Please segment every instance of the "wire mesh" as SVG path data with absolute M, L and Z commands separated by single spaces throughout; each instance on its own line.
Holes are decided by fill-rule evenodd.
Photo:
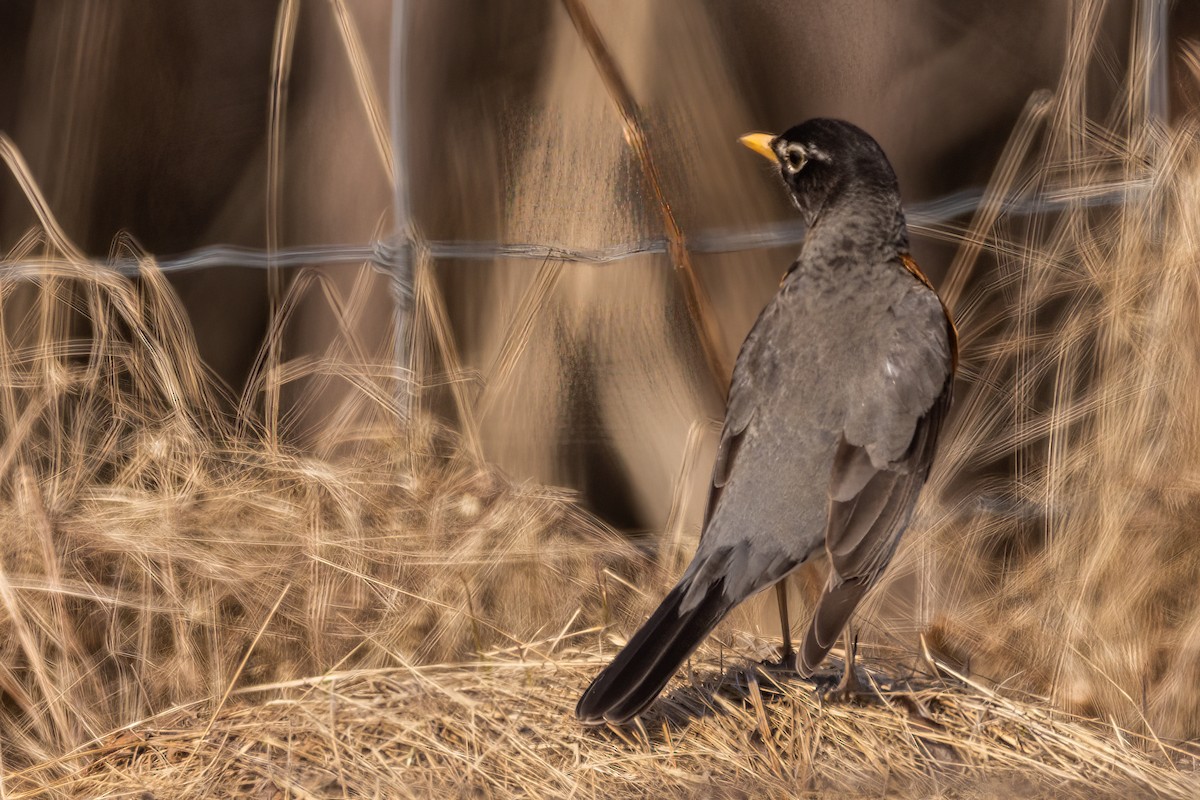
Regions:
M 421 259 L 489 260 L 510 259 L 602 266 L 648 254 L 670 254 L 674 245 L 670 225 L 664 235 L 582 249 L 565 242 L 517 242 L 423 239 L 413 223 L 408 163 L 408 131 L 406 82 L 410 5 L 403 0 L 393 0 L 389 47 L 388 132 L 377 131 L 389 166 L 392 189 L 392 234 L 374 241 L 319 245 L 256 248 L 224 244 L 207 245 L 154 260 L 156 268 L 167 274 L 217 267 L 276 270 L 320 264 L 329 267 L 369 267 L 391 278 L 395 308 L 396 346 L 395 359 L 401 372 L 406 372 L 413 344 L 410 327 L 414 294 L 414 265 Z M 1139 29 L 1146 109 L 1154 119 L 1166 116 L 1166 5 L 1160 0 L 1145 0 L 1139 4 Z M 762 225 L 748 230 L 709 229 L 682 238 L 683 250 L 698 253 L 732 253 L 801 245 L 805 228 L 799 220 Z M 909 225 L 915 235 L 946 236 L 950 223 L 975 213 L 986 201 L 984 189 L 973 187 L 908 207 Z M 1008 197 L 990 208 L 993 214 L 1035 215 L 1070 207 L 1117 204 L 1148 187 L 1134 183 L 1126 183 L 1082 197 L 1077 195 Z M 23 186 L 27 196 L 38 209 L 48 236 L 66 258 L 125 276 L 136 276 L 146 264 L 131 256 L 89 257 L 78 251 L 58 229 L 36 186 Z M 0 259 L 0 280 L 37 280 L 45 260 L 22 256 Z M 341 3 L 336 3 L 348 56 L 361 58 L 361 45 Z M 373 86 L 359 86 L 359 93 L 376 129 L 383 124 Z M 12 170 L 20 182 L 24 169 L 20 165 Z M 581 3 L 567 3 L 568 7 L 585 8 Z
M 168 274 L 214 267 L 265 269 L 269 267 L 296 268 L 318 263 L 331 266 L 368 264 L 382 273 L 394 276 L 400 298 L 412 298 L 411 257 L 405 253 L 406 248 L 422 249 L 433 259 L 488 260 L 498 259 L 547 260 L 602 266 L 640 255 L 668 253 L 667 237 L 656 237 L 593 248 L 575 248 L 565 244 L 443 240 L 423 241 L 410 234 L 373 242 L 297 246 L 276 251 L 232 245 L 207 245 L 179 254 L 164 256 L 156 261 L 157 268 Z M 763 225 L 746 230 L 707 230 L 686 238 L 687 249 L 699 253 L 728 253 L 801 245 L 806 227 L 799 221 Z M 918 235 L 940 228 L 977 210 L 983 197 L 982 189 L 969 189 L 913 205 L 906 210 L 909 226 Z M 1073 207 L 1121 204 L 1133 193 L 1148 189 L 1146 185 L 1126 184 L 1084 197 L 1052 196 L 1007 199 L 1001 206 L 1005 215 L 1035 215 Z M 108 260 L 89 259 L 96 268 L 135 277 L 141 267 L 138 260 L 126 257 Z M 25 260 L 0 261 L 0 278 L 37 277 Z

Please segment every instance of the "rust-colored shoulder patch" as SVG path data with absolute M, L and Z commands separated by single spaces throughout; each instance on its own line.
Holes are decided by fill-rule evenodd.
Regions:
M 915 261 L 909 254 L 901 254 L 900 260 L 905 269 L 929 289 L 933 290 L 934 288 L 928 277 L 924 274 Z
M 958 346 L 958 332 L 952 316 L 941 297 L 938 295 L 947 323 L 952 363 L 952 369 L 956 371 L 959 359 Z M 903 267 L 926 287 L 937 294 L 931 282 L 919 267 L 913 258 L 907 254 L 902 254 L 899 259 Z

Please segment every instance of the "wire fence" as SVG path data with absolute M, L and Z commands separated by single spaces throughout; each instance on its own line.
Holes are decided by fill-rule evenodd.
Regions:
M 390 38 L 387 130 L 380 133 L 392 184 L 392 232 L 377 241 L 282 247 L 246 247 L 217 243 L 154 258 L 155 269 L 168 274 L 215 268 L 237 268 L 270 271 L 311 267 L 360 269 L 367 267 L 389 278 L 394 300 L 394 373 L 398 378 L 397 407 L 405 417 L 412 397 L 414 338 L 415 266 L 440 262 L 515 260 L 537 265 L 550 261 L 604 268 L 637 257 L 651 255 L 675 257 L 669 225 L 663 235 L 581 249 L 568 243 L 449 240 L 424 240 L 414 220 L 408 165 L 406 84 L 410 2 L 393 0 Z M 1024 193 L 990 195 L 982 188 L 966 189 L 906 208 L 910 229 L 917 236 L 974 241 L 981 232 L 960 223 L 984 210 L 992 222 L 1002 216 L 1030 216 L 1083 207 L 1113 206 L 1137 199 L 1153 188 L 1150 179 L 1039 195 Z M 1132 65 L 1131 89 L 1140 91 L 1146 122 L 1155 126 L 1167 120 L 1167 5 L 1165 0 L 1139 0 L 1136 18 L 1138 47 Z M 712 229 L 680 234 L 685 251 L 698 254 L 722 254 L 800 246 L 805 236 L 804 222 L 793 220 L 743 229 Z M 73 264 L 88 264 L 100 273 L 135 277 L 146 267 L 146 261 L 127 256 L 92 258 L 75 249 L 58 225 L 17 151 L 0 135 L 1 152 L 44 225 L 47 238 Z M 0 257 L 0 280 L 35 281 L 45 278 L 44 257 Z M 450 382 L 463 424 L 469 429 L 477 411 L 456 382 Z M 372 90 L 360 88 L 360 95 L 379 128 L 385 115 L 373 107 Z M 281 0 L 280 15 L 284 17 L 292 0 Z M 354 50 L 353 36 L 348 36 L 347 51 Z M 953 295 L 963 287 L 942 287 Z
M 261 249 L 216 243 L 156 259 L 156 267 L 167 274 L 216 267 L 259 269 L 297 268 L 308 266 L 368 266 L 391 277 L 396 302 L 398 366 L 407 367 L 408 322 L 413 300 L 413 267 L 418 252 L 434 261 L 512 259 L 538 261 L 550 260 L 598 266 L 610 265 L 632 257 L 654 254 L 671 254 L 672 239 L 667 235 L 585 249 L 559 243 L 511 243 L 486 241 L 422 240 L 413 222 L 408 163 L 406 84 L 410 4 L 405 0 L 392 0 L 389 65 L 389 140 L 393 193 L 393 234 L 380 241 Z M 1163 0 L 1141 0 L 1137 19 L 1143 63 L 1133 65 L 1141 74 L 1148 118 L 1166 119 L 1167 36 L 1167 3 Z M 685 236 L 686 250 L 704 255 L 797 246 L 803 241 L 805 229 L 801 221 L 768 224 L 746 230 L 710 229 Z M 1083 196 L 1073 195 L 1003 198 L 992 211 L 1010 215 L 1032 215 L 1078 206 L 1122 204 L 1133 193 L 1148 189 L 1148 184 L 1127 182 Z M 976 212 L 985 201 L 985 191 L 977 188 L 957 192 L 907 208 L 909 224 L 915 235 L 945 233 L 947 224 Z M 144 265 L 133 257 L 88 260 L 95 268 L 134 277 Z M 21 259 L 0 260 L 0 279 L 37 279 L 35 266 Z M 568 8 L 582 6 L 573 0 L 563 0 Z
M 598 266 L 609 265 L 632 257 L 668 253 L 668 242 L 664 236 L 583 249 L 560 244 L 454 240 L 419 241 L 410 234 L 374 242 L 299 246 L 276 250 L 221 244 L 206 245 L 182 253 L 158 258 L 155 266 L 166 274 L 216 267 L 257 269 L 365 264 L 396 279 L 406 297 L 411 297 L 410 253 L 404 253 L 406 247 L 421 248 L 434 260 L 552 260 Z M 797 246 L 803 242 L 806 227 L 802 221 L 769 224 L 739 231 L 720 229 L 703 231 L 686 238 L 689 251 L 704 254 L 718 254 Z M 1129 200 L 1131 194 L 1149 189 L 1149 183 L 1126 183 L 1108 190 L 1081 196 L 1057 196 L 1009 199 L 1001 205 L 1005 215 L 1037 215 L 1071 207 L 1116 205 Z M 978 210 L 984 191 L 972 188 L 908 207 L 906 214 L 910 228 L 918 234 L 937 230 Z M 142 267 L 137 259 L 127 257 L 114 259 L 90 259 L 94 267 L 134 277 Z M 0 278 L 33 277 L 18 262 L 0 262 Z

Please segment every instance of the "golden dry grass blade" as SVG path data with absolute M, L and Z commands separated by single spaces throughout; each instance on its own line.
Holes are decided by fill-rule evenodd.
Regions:
M 501 348 L 484 378 L 484 384 L 475 402 L 476 415 L 480 420 L 486 417 L 508 384 L 514 369 L 529 345 L 535 333 L 535 324 L 540 313 L 545 310 L 547 303 L 559 281 L 565 267 L 564 262 L 547 259 L 540 267 L 523 295 L 511 321 L 505 331 Z
M 260 700 L 223 711 L 206 737 L 195 713 L 186 709 L 156 718 L 106 744 L 91 769 L 59 784 L 73 793 L 103 796 L 117 787 L 134 785 L 162 796 L 187 796 L 195 775 L 171 763 L 172 754 L 197 754 L 210 762 L 208 792 L 286 790 L 316 796 L 377 791 L 396 797 L 443 796 L 470 787 L 493 796 L 682 796 L 739 792 L 746 796 L 874 796 L 1010 796 L 1068 798 L 1139 796 L 1189 798 L 1198 789 L 1197 777 L 1174 762 L 1189 760 L 1181 751 L 1155 758 L 1136 748 L 1136 736 L 1115 737 L 1110 729 L 1044 709 L 1037 698 L 1007 699 L 974 685 L 921 678 L 882 685 L 880 702 L 866 705 L 823 704 L 807 682 L 764 680 L 743 672 L 721 678 L 710 650 L 697 660 L 690 681 L 679 681 L 638 731 L 580 729 L 568 713 L 576 689 L 599 665 L 594 658 L 519 659 L 503 653 L 470 670 L 444 665 L 340 673 L 303 685 L 263 687 Z M 37 771 L 26 770 L 12 777 L 13 797 L 25 797 L 38 780 Z M 286 773 L 266 768 L 286 754 L 290 759 Z M 702 697 L 716 691 L 712 704 Z
M 6 134 L 0 132 L 0 158 L 16 180 L 22 192 L 37 216 L 49 241 L 64 258 L 80 263 L 86 262 L 86 256 L 69 238 L 58 222 L 36 182 L 33 178 L 28 166 L 17 147 Z M 21 249 L 19 244 L 17 250 Z
M 278 7 L 272 53 L 267 149 L 266 244 L 269 255 L 277 252 L 280 246 L 283 181 L 283 171 L 288 90 L 300 4 L 297 0 L 281 0 Z M 267 429 L 272 436 L 277 436 L 280 412 L 279 385 L 268 381 L 265 394 Z M 271 305 L 271 317 L 275 318 L 283 293 L 283 277 L 277 264 L 268 264 L 268 292 Z M 266 358 L 268 373 L 282 360 L 282 340 L 275 336 Z
M 1003 208 L 1003 203 L 1012 196 L 1012 190 L 1019 171 L 1039 130 L 1043 118 L 1050 107 L 1050 95 L 1039 93 L 1030 97 L 1002 154 L 984 195 L 947 272 L 947 277 L 939 291 L 948 308 L 955 308 L 965 287 L 971 279 L 975 265 Z
M 391 185 L 395 188 L 396 180 L 394 158 L 383 106 L 378 93 L 358 28 L 346 5 L 345 0 L 329 0 L 351 69 L 360 101 L 367 116 L 378 155 Z
M 418 249 L 415 266 L 414 287 L 415 301 L 421 312 L 420 320 L 424 323 L 424 335 L 434 346 L 437 357 L 450 377 L 449 385 L 466 453 L 474 460 L 482 462 L 482 449 L 476 409 L 469 399 L 462 378 L 464 372 L 458 352 L 445 303 L 433 274 L 433 264 L 426 250 Z M 417 376 L 423 379 L 424 373 L 418 371 Z
M 671 572 L 680 566 L 684 553 L 684 523 L 687 511 L 688 492 L 694 481 L 694 476 L 699 466 L 699 454 L 706 437 L 711 433 L 720 431 L 721 422 L 710 419 L 693 420 L 689 429 L 680 467 L 674 478 L 671 508 L 664 531 L 663 541 L 658 550 L 659 566 Z

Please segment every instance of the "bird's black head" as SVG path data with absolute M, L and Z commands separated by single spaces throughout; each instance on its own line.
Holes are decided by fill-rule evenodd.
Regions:
M 739 141 L 751 149 L 776 163 L 793 201 L 810 226 L 828 209 L 851 197 L 870 197 L 888 206 L 899 207 L 899 190 L 894 172 L 881 148 L 871 136 L 855 125 L 836 119 L 815 118 L 802 123 L 777 136 L 759 133 L 746 134 Z

